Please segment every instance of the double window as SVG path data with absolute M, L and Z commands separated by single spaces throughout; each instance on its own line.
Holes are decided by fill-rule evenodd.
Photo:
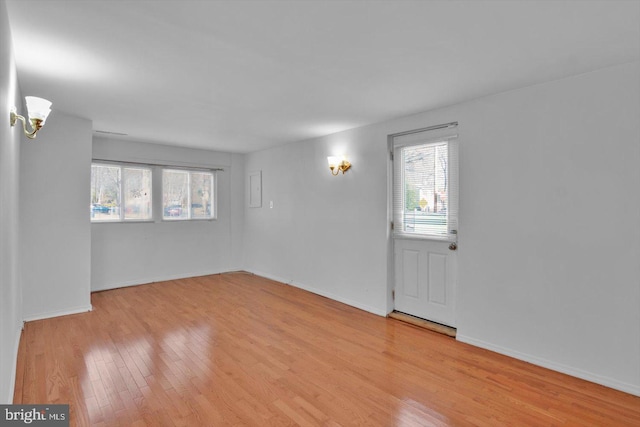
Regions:
M 214 217 L 213 191 L 214 177 L 212 172 L 166 169 L 164 169 L 162 174 L 163 190 L 163 220 L 211 219 Z
M 91 220 L 96 222 L 113 221 L 143 221 L 152 219 L 152 174 L 151 169 L 137 166 L 133 167 L 113 164 L 97 164 L 93 163 L 91 171 L 91 199 L 90 208 Z
M 172 169 L 142 165 L 136 165 L 112 163 L 93 163 L 91 170 L 91 191 L 90 208 L 91 222 L 152 221 L 155 216 L 169 221 L 207 219 L 215 219 L 215 173 L 208 171 L 185 169 Z M 162 199 L 162 204 L 156 207 L 162 212 L 154 213 L 153 193 L 154 172 L 162 173 L 162 190 L 156 193 L 158 200 Z

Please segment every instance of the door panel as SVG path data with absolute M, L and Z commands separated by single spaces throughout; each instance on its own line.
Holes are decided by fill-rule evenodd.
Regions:
M 419 296 L 418 292 L 419 286 L 418 282 L 419 272 L 419 260 L 420 252 L 415 250 L 407 249 L 403 249 L 402 260 L 403 265 L 402 269 L 403 273 L 404 294 L 408 297 L 418 298 Z
M 446 305 L 447 285 L 446 286 L 447 278 L 447 274 L 446 270 L 447 266 L 447 256 L 442 254 L 429 252 L 428 255 L 429 263 L 428 276 L 428 284 L 427 288 L 428 292 L 428 301 L 431 303 L 436 303 L 442 305 Z
M 456 266 L 457 259 L 455 251 L 448 250 L 449 243 L 445 242 L 422 239 L 404 239 L 396 238 L 394 242 L 395 246 L 395 272 L 396 278 L 395 309 L 402 312 L 450 326 L 455 327 L 455 300 Z

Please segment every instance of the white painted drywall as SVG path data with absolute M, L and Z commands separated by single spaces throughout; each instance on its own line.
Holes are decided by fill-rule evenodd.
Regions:
M 262 170 L 262 208 L 248 208 L 248 199 L 245 204 L 245 268 L 256 273 L 292 284 L 378 314 L 386 314 L 386 241 L 387 237 L 386 148 L 386 135 L 380 126 L 372 126 L 311 141 L 297 143 L 246 155 L 246 171 Z M 347 153 L 353 168 L 344 175 L 332 176 L 327 163 L 327 155 Z
M 175 147 L 98 137 L 93 138 L 93 158 L 98 159 L 167 164 L 200 167 L 223 167 L 223 171 L 217 172 L 217 219 L 212 221 L 163 221 L 159 218 L 150 223 L 94 223 L 91 227 L 91 252 L 92 290 L 100 290 L 145 283 L 231 271 L 240 269 L 243 220 L 243 155 Z M 161 177 L 159 169 L 154 180 L 154 204 L 157 213 L 161 211 Z M 86 199 L 88 204 L 89 196 L 87 192 Z
M 25 321 L 90 310 L 90 255 L 91 229 L 88 215 L 90 174 L 92 123 L 88 120 L 69 115 L 55 108 L 54 98 L 52 112 L 35 140 L 22 144 L 20 159 L 20 217 L 21 273 L 23 289 L 23 313 Z
M 8 121 L 11 106 L 23 107 L 18 87 L 5 0 L 0 0 L 0 115 L 2 119 L 0 127 L 0 404 L 12 403 L 15 378 L 15 371 L 18 343 L 22 326 L 22 314 L 21 289 L 19 277 L 19 248 L 18 229 L 19 207 L 18 199 L 19 189 L 19 163 L 21 131 L 19 127 L 10 128 Z
M 459 339 L 502 352 L 640 395 L 640 167 L 640 65 L 635 63 L 603 70 L 478 100 L 467 105 L 462 116 L 465 147 L 461 168 L 463 186 L 460 257 Z
M 262 170 L 263 207 L 245 209 L 244 265 L 247 270 L 296 285 L 381 315 L 393 309 L 390 297 L 387 134 L 453 121 L 460 121 L 460 190 L 458 339 L 640 395 L 640 167 L 640 64 L 632 63 L 487 97 L 442 109 L 246 155 L 246 171 Z M 354 167 L 343 176 L 330 176 L 325 156 L 347 152 Z

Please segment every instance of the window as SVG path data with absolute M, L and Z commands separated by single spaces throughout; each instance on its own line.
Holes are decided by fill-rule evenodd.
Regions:
M 170 169 L 163 169 L 163 219 L 171 220 L 215 219 L 214 190 L 214 174 L 210 172 L 192 170 Z
M 455 136 L 426 142 L 423 138 L 402 144 L 394 140 L 394 233 L 455 241 L 457 232 L 457 148 Z
M 93 163 L 91 170 L 91 188 L 90 213 L 92 222 L 137 221 L 146 221 L 152 219 L 152 187 L 151 180 L 152 174 L 151 169 L 141 166 L 126 166 L 118 164 L 101 164 Z

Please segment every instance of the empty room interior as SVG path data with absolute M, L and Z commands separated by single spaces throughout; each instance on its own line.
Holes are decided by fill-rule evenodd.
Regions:
M 0 0 L 0 243 L 0 405 L 67 405 L 69 425 L 121 426 L 342 425 L 405 426 L 640 426 L 640 1 L 390 1 Z

